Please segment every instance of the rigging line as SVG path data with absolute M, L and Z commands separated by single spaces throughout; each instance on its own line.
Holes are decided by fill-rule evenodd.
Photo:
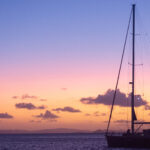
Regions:
M 126 112 L 127 116 L 126 115 L 127 118 L 127 128 L 129 128 L 129 120 L 128 122 L 129 118 L 128 109 L 129 103 L 130 102 L 126 101 L 126 105 L 127 105 L 126 109 L 127 113 Z M 129 75 L 130 70 L 129 69 L 129 64 L 128 67 L 127 76 L 128 80 L 127 78 L 127 83 L 129 83 L 129 80 L 130 80 L 128 75 Z M 129 97 L 129 84 L 127 86 L 127 93 Z M 129 58 L 128 57 L 128 59 L 129 59 Z
M 108 123 L 106 133 L 107 136 L 109 128 L 112 115 L 113 108 L 116 96 L 116 94 L 118 86 L 120 76 L 122 65 L 123 60 L 126 46 L 128 35 L 129 30 L 130 26 L 131 19 L 132 15 L 132 9 L 131 11 L 128 24 L 127 30 L 125 38 L 125 41 L 123 46 L 123 50 L 121 58 L 120 67 L 119 65 L 119 70 L 117 78 L 117 80 L 115 88 L 115 92 L 114 92 L 112 104 L 110 114 Z

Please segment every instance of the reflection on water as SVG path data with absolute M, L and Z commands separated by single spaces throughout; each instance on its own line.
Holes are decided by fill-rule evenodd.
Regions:
M 107 144 L 105 138 L 106 137 L 102 134 L 30 134 L 24 135 L 26 134 L 22 134 L 18 135 L 0 135 L 0 150 L 114 150 L 110 148 L 107 148 Z M 114 149 L 117 150 L 126 150 L 124 149 Z

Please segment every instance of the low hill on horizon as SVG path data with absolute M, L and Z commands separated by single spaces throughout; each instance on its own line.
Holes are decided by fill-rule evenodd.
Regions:
M 52 129 L 48 129 L 34 130 L 18 130 L 16 129 L 12 130 L 14 129 L 10 130 L 9 129 L 7 130 L 0 130 L 0 134 L 30 134 L 34 133 L 37 134 L 41 134 L 56 133 L 91 133 L 91 131 L 87 130 L 74 129 L 66 128 L 56 128 Z

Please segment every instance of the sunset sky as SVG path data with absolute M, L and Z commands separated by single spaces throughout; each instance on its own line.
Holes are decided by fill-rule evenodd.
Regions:
M 149 16 L 150 12 L 150 0 L 85 0 L 7 0 L 1 0 L 0 3 L 0 129 L 28 129 L 71 128 L 94 130 L 99 129 L 106 129 L 112 98 L 112 94 L 114 89 L 124 41 L 128 23 L 132 3 L 135 2 L 137 6 L 136 9 L 137 14 L 136 17 L 136 64 L 143 64 L 136 67 L 136 94 L 141 96 L 137 96 L 136 113 L 138 119 L 143 120 L 150 121 L 150 77 L 150 20 Z M 112 123 L 112 129 L 121 129 L 127 126 L 120 127 L 120 123 L 125 121 L 126 119 L 130 120 L 130 109 L 125 104 L 130 103 L 128 95 L 131 89 L 129 82 L 131 78 L 131 66 L 127 64 L 131 62 L 131 29 L 130 29 L 120 81 L 119 86 L 117 106 L 115 108 Z M 122 103 L 120 99 L 124 100 Z

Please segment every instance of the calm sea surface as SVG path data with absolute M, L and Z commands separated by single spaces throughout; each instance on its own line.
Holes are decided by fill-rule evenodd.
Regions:
M 0 135 L 0 150 L 115 150 L 107 147 L 107 144 L 105 138 L 103 134 L 44 134 L 34 134 L 26 135 L 24 134 L 16 135 L 12 134 L 14 135 Z M 116 150 L 124 150 L 126 149 L 114 149 Z M 132 149 L 127 149 L 130 150 Z

